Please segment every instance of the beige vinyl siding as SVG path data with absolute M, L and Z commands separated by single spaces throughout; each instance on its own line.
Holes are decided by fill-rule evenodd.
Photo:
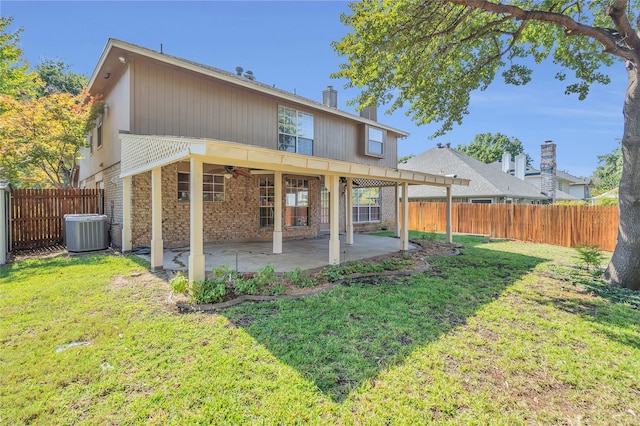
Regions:
M 120 131 L 130 131 L 131 113 L 129 101 L 130 97 L 130 73 L 127 69 L 120 77 L 103 100 L 107 107 L 102 117 L 103 146 L 98 149 L 97 144 L 97 131 L 95 127 L 91 131 L 93 142 L 93 152 L 88 148 L 82 148 L 81 152 L 79 180 L 82 181 L 111 166 L 119 163 L 121 154 L 119 137 Z
M 315 138 L 314 155 L 323 157 L 392 168 L 397 168 L 397 140 L 395 136 L 386 132 L 383 158 L 364 156 L 364 124 L 355 122 L 321 113 L 314 113 Z
M 137 60 L 135 66 L 133 99 L 135 120 L 132 133 L 156 135 L 167 135 L 213 139 L 236 142 L 271 148 L 276 148 L 277 128 L 277 103 L 269 100 L 264 96 L 257 94 L 186 71 L 180 71 L 161 65 L 156 65 L 143 60 Z
M 387 133 L 384 159 L 363 156 L 363 134 L 364 124 L 328 114 L 323 111 L 283 101 L 277 98 L 223 82 L 186 70 L 181 70 L 139 58 L 132 66 L 135 70 L 132 77 L 134 121 L 131 133 L 154 135 L 166 135 L 213 139 L 240 143 L 275 149 L 278 145 L 278 105 L 313 114 L 314 118 L 314 156 L 396 168 L 397 144 L 395 135 Z

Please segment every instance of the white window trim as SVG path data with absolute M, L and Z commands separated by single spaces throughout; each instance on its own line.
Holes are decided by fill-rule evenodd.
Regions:
M 374 157 L 379 158 L 384 158 L 386 150 L 386 139 L 387 134 L 385 130 L 381 128 L 373 126 L 366 124 L 364 131 L 364 152 L 366 156 Z M 381 153 L 373 152 L 369 151 L 369 147 L 371 140 L 369 134 L 371 129 L 377 130 L 382 133 L 382 141 L 374 141 L 380 143 L 381 143 Z

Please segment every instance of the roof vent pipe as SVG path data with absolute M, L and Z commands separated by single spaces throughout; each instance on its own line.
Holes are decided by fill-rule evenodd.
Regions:
M 248 70 L 247 70 L 244 75 L 244 77 L 252 81 L 255 80 L 255 77 L 252 71 Z
M 322 93 L 323 105 L 333 108 L 337 108 L 337 98 L 338 92 L 332 87 L 334 86 L 329 85 Z
M 244 70 L 241 66 L 237 66 L 235 69 L 236 73 L 236 75 L 241 76 Z

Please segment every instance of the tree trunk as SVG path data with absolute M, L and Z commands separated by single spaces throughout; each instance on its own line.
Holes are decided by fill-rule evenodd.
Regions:
M 623 111 L 624 119 L 624 132 L 622 140 L 623 168 L 619 189 L 619 223 L 617 243 L 610 263 L 605 272 L 605 278 L 614 286 L 640 290 L 640 89 L 638 64 L 628 63 L 628 87 Z

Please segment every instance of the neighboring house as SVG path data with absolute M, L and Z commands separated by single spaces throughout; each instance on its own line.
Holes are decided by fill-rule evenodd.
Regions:
M 416 184 L 446 187 L 456 184 L 468 184 L 466 180 L 397 169 L 397 141 L 408 134 L 377 122 L 371 109 L 366 118 L 337 110 L 337 93 L 330 87 L 323 91 L 323 103 L 312 101 L 258 82 L 253 75 L 238 68 L 235 74 L 120 41 L 109 39 L 89 83 L 89 93 L 104 100 L 104 110 L 89 137 L 89 144 L 80 163 L 80 181 L 83 186 L 104 188 L 113 244 L 126 251 L 138 246 L 151 246 L 151 268 L 161 268 L 163 247 L 189 246 L 189 279 L 204 278 L 203 241 L 232 240 L 273 240 L 273 253 L 281 253 L 285 239 L 318 237 L 325 229 L 329 234 L 329 263 L 339 263 L 340 252 L 339 232 L 345 232 L 346 244 L 352 243 L 354 230 L 376 228 L 380 221 L 397 222 L 398 201 L 397 188 Z M 400 249 L 408 248 L 408 232 L 402 228 Z M 409 210 L 403 200 L 403 211 Z
M 555 170 L 556 201 L 571 201 L 586 200 L 591 198 L 591 183 L 590 179 L 577 177 L 563 171 Z M 492 163 L 491 165 L 512 175 L 518 176 L 516 162 L 512 161 L 509 153 L 505 153 L 502 159 Z M 545 174 L 540 170 L 530 167 L 525 167 L 523 179 L 527 182 L 532 184 L 540 188 Z M 543 148 L 550 146 L 549 142 L 542 145 Z
M 452 186 L 452 194 L 453 202 L 469 203 L 548 203 L 548 197 L 540 193 L 539 189 L 534 186 L 500 170 L 456 150 L 447 145 L 438 144 L 438 146 L 402 162 L 398 167 L 413 170 L 418 170 L 427 173 L 445 176 L 455 175 L 470 180 L 470 184 L 466 186 Z M 410 201 L 446 201 L 446 194 L 445 189 L 431 186 L 410 186 L 408 192 Z

